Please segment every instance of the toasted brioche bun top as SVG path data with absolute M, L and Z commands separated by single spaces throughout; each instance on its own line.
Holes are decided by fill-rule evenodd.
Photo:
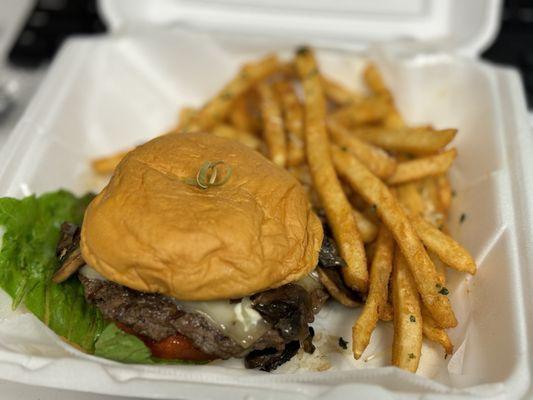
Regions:
M 165 135 L 155 139 L 135 149 L 122 160 L 106 188 L 91 202 L 86 211 L 81 234 L 81 249 L 84 260 L 105 278 L 136 290 L 161 293 L 182 300 L 206 300 L 238 298 L 295 281 L 315 268 L 323 236 L 322 226 L 317 216 L 312 212 L 302 187 L 292 175 L 275 165 L 258 153 L 234 141 L 203 133 Z M 232 168 L 232 174 L 224 185 L 203 189 L 190 183 L 204 162 L 222 160 Z

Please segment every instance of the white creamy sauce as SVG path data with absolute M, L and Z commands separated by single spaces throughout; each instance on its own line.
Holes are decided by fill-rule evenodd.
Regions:
M 244 348 L 249 347 L 269 329 L 269 326 L 255 309 L 252 308 L 252 303 L 249 297 L 244 297 L 241 302 L 232 304 L 229 300 L 201 301 L 192 301 L 172 300 L 185 311 L 199 313 L 205 316 L 214 325 L 218 327 L 223 334 L 233 339 Z M 296 282 L 308 291 L 315 289 L 321 285 L 314 271 L 308 275 Z M 107 280 L 92 268 L 86 265 L 78 271 L 88 279 Z
M 95 270 L 89 266 L 85 265 L 78 271 L 88 279 L 95 280 L 108 280 L 100 274 Z
M 214 325 L 218 326 L 222 333 L 239 343 L 244 349 L 251 345 L 268 330 L 269 326 L 257 311 L 252 308 L 251 300 L 247 297 L 239 303 L 231 304 L 229 300 L 203 301 L 174 301 L 186 311 L 200 313 L 207 317 Z

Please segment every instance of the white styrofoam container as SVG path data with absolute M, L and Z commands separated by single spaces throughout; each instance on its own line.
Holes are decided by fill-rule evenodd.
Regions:
M 458 274 L 450 274 L 451 299 L 461 324 L 449 333 L 459 349 L 448 363 L 435 361 L 435 349 L 425 344 L 420 377 L 390 367 L 376 368 L 389 363 L 386 352 L 368 363 L 352 361 L 349 356 L 336 359 L 333 371 L 269 374 L 244 370 L 236 362 L 201 366 L 126 366 L 81 354 L 61 342 L 30 315 L 11 311 L 6 296 L 0 296 L 0 378 L 19 382 L 84 391 L 146 397 L 281 399 L 321 396 L 332 400 L 355 396 L 380 399 L 407 397 L 439 398 L 443 396 L 502 398 L 520 398 L 529 388 L 531 366 L 528 345 L 527 313 L 531 301 L 527 294 L 531 281 L 528 266 L 533 260 L 529 239 L 531 231 L 533 191 L 525 184 L 532 181 L 531 162 L 528 155 L 532 147 L 520 81 L 515 72 L 484 64 L 464 56 L 485 43 L 492 34 L 486 24 L 480 22 L 475 41 L 451 39 L 436 40 L 430 45 L 411 42 L 380 46 L 372 51 L 338 40 L 307 40 L 329 48 L 318 52 L 323 69 L 354 86 L 363 60 L 370 55 L 379 62 L 408 121 L 460 128 L 456 143 L 460 154 L 451 176 L 458 194 L 451 216 L 451 228 L 455 236 L 474 254 L 480 270 L 473 280 Z M 145 2 L 126 9 L 173 26 L 155 30 L 138 22 L 135 29 L 124 28 L 116 0 L 102 3 L 119 34 L 98 39 L 77 39 L 68 43 L 59 55 L 44 83 L 0 155 L 0 187 L 3 195 L 20 196 L 65 187 L 80 193 L 103 184 L 89 173 L 88 159 L 136 144 L 165 130 L 175 123 L 177 110 L 185 104 L 199 105 L 229 78 L 241 62 L 272 49 L 288 52 L 299 38 L 261 37 L 261 19 L 234 30 L 249 29 L 250 37 L 223 36 L 219 31 L 210 35 L 194 32 L 206 26 L 190 24 L 189 30 L 176 29 L 171 8 L 190 2 L 155 1 L 169 7 L 167 14 Z M 317 327 L 333 335 L 349 337 L 349 329 L 357 313 L 330 305 L 318 316 Z M 390 330 L 380 329 L 367 352 L 379 354 L 390 338 Z M 347 26 L 343 34 L 357 36 L 362 33 Z M 461 227 L 457 222 L 461 213 L 469 215 Z M 442 35 L 442 27 L 430 34 L 432 40 Z M 418 1 L 420 8 L 437 2 Z M 448 44 L 445 52 L 434 43 Z M 376 5 L 386 7 L 390 2 L 376 1 Z M 412 28 L 413 38 L 423 34 Z M 346 48 L 357 48 L 358 52 L 346 52 Z M 313 24 L 302 25 L 303 32 Z M 215 9 L 212 19 L 219 20 Z M 410 8 L 411 18 L 417 9 Z

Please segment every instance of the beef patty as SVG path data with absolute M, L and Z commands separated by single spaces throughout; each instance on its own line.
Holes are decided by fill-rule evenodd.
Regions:
M 106 280 L 90 279 L 81 274 L 77 274 L 84 287 L 87 301 L 97 306 L 105 318 L 125 325 L 135 332 L 157 341 L 178 333 L 187 337 L 202 351 L 220 358 L 243 357 L 253 351 L 268 349 L 279 353 L 284 351 L 287 344 L 296 341 L 303 343 L 310 338 L 308 324 L 314 320 L 314 314 L 318 312 L 328 296 L 321 287 L 308 293 L 302 286 L 295 284 L 288 284 L 276 289 L 269 290 L 252 296 L 252 305 L 270 325 L 269 329 L 248 348 L 244 348 L 233 339 L 225 335 L 203 314 L 185 311 L 169 297 L 160 294 L 139 292 Z

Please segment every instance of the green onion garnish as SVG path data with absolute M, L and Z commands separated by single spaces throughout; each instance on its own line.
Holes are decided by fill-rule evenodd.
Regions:
M 219 160 L 215 161 L 205 161 L 201 166 L 197 173 L 195 178 L 186 178 L 182 180 L 187 184 L 198 187 L 202 189 L 207 189 L 213 186 L 220 186 L 226 183 L 230 178 L 232 174 L 232 167 L 223 160 Z M 217 180 L 219 173 L 218 171 L 223 164 L 225 167 L 226 173 L 221 179 Z

